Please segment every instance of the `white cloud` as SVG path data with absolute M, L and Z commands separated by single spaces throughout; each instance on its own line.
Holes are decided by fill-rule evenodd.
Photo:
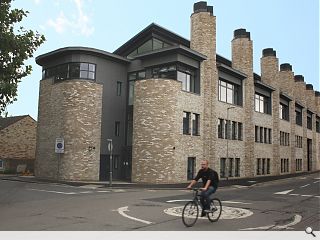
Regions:
M 36 5 L 39 5 L 41 1 L 42 0 L 33 0 Z
M 47 25 L 54 28 L 57 33 L 63 33 L 67 31 L 71 31 L 74 33 L 82 35 L 87 36 L 87 37 L 93 34 L 95 28 L 91 25 L 91 21 L 89 17 L 83 10 L 83 0 L 72 0 L 73 4 L 75 4 L 76 15 L 74 13 L 72 18 L 65 16 L 64 12 L 60 10 L 59 16 L 54 19 L 55 20 L 50 19 L 47 21 Z

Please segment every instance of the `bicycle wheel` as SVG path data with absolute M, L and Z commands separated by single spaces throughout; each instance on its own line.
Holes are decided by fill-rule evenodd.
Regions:
M 192 201 L 189 201 L 184 207 L 182 213 L 182 220 L 185 226 L 188 227 L 192 227 L 196 222 L 198 218 L 199 212 L 198 204 L 196 202 Z
M 213 198 L 210 203 L 210 212 L 208 213 L 207 214 L 208 219 L 212 222 L 214 222 L 218 221 L 221 215 L 222 210 L 222 206 L 221 201 L 217 198 Z

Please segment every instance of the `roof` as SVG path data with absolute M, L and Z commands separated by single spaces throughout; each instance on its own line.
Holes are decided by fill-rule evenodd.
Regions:
M 4 129 L 13 124 L 21 120 L 26 117 L 28 117 L 32 118 L 28 115 L 25 115 L 21 116 L 17 116 L 4 118 L 0 118 L 0 130 Z
M 154 23 L 151 23 L 151 24 L 137 34 L 128 41 L 121 46 L 116 50 L 112 53 L 122 56 L 128 55 L 131 50 L 132 46 L 138 47 L 136 45 L 143 41 L 148 37 L 153 34 L 156 34 L 165 38 L 177 44 L 183 45 L 187 47 L 190 47 L 190 41 L 180 36 L 175 33 L 168 30 Z
M 177 52 L 187 56 L 190 56 L 200 61 L 206 60 L 207 59 L 206 56 L 200 53 L 193 50 L 182 45 L 174 45 L 176 46 L 172 46 L 160 49 L 145 53 L 134 56 L 134 59 L 141 59 L 146 58 L 152 56 L 156 56 L 169 53 L 172 52 Z
M 128 63 L 131 61 L 126 58 L 101 50 L 93 48 L 83 47 L 78 47 L 80 46 L 76 47 L 67 47 L 58 49 L 42 55 L 36 57 L 36 63 L 42 66 L 48 61 L 52 60 L 50 59 L 54 59 L 58 56 L 61 56 L 72 53 L 85 53 L 91 55 L 95 55 L 102 56 L 102 57 L 126 63 Z

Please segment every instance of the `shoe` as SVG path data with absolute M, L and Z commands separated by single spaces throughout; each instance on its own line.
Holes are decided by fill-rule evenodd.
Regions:
M 205 217 L 206 215 L 207 214 L 203 211 L 202 210 L 200 217 Z
M 210 213 L 212 211 L 208 209 L 206 209 L 205 208 L 204 213 Z

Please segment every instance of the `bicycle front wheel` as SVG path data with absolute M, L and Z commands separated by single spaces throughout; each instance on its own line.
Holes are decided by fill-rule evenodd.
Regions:
M 188 227 L 192 227 L 196 222 L 198 218 L 199 212 L 198 204 L 194 201 L 189 201 L 184 207 L 182 213 L 182 220 L 185 226 Z
M 221 215 L 222 210 L 222 206 L 221 201 L 217 198 L 213 198 L 210 203 L 210 211 L 207 215 L 208 219 L 212 222 L 214 222 L 218 221 Z

